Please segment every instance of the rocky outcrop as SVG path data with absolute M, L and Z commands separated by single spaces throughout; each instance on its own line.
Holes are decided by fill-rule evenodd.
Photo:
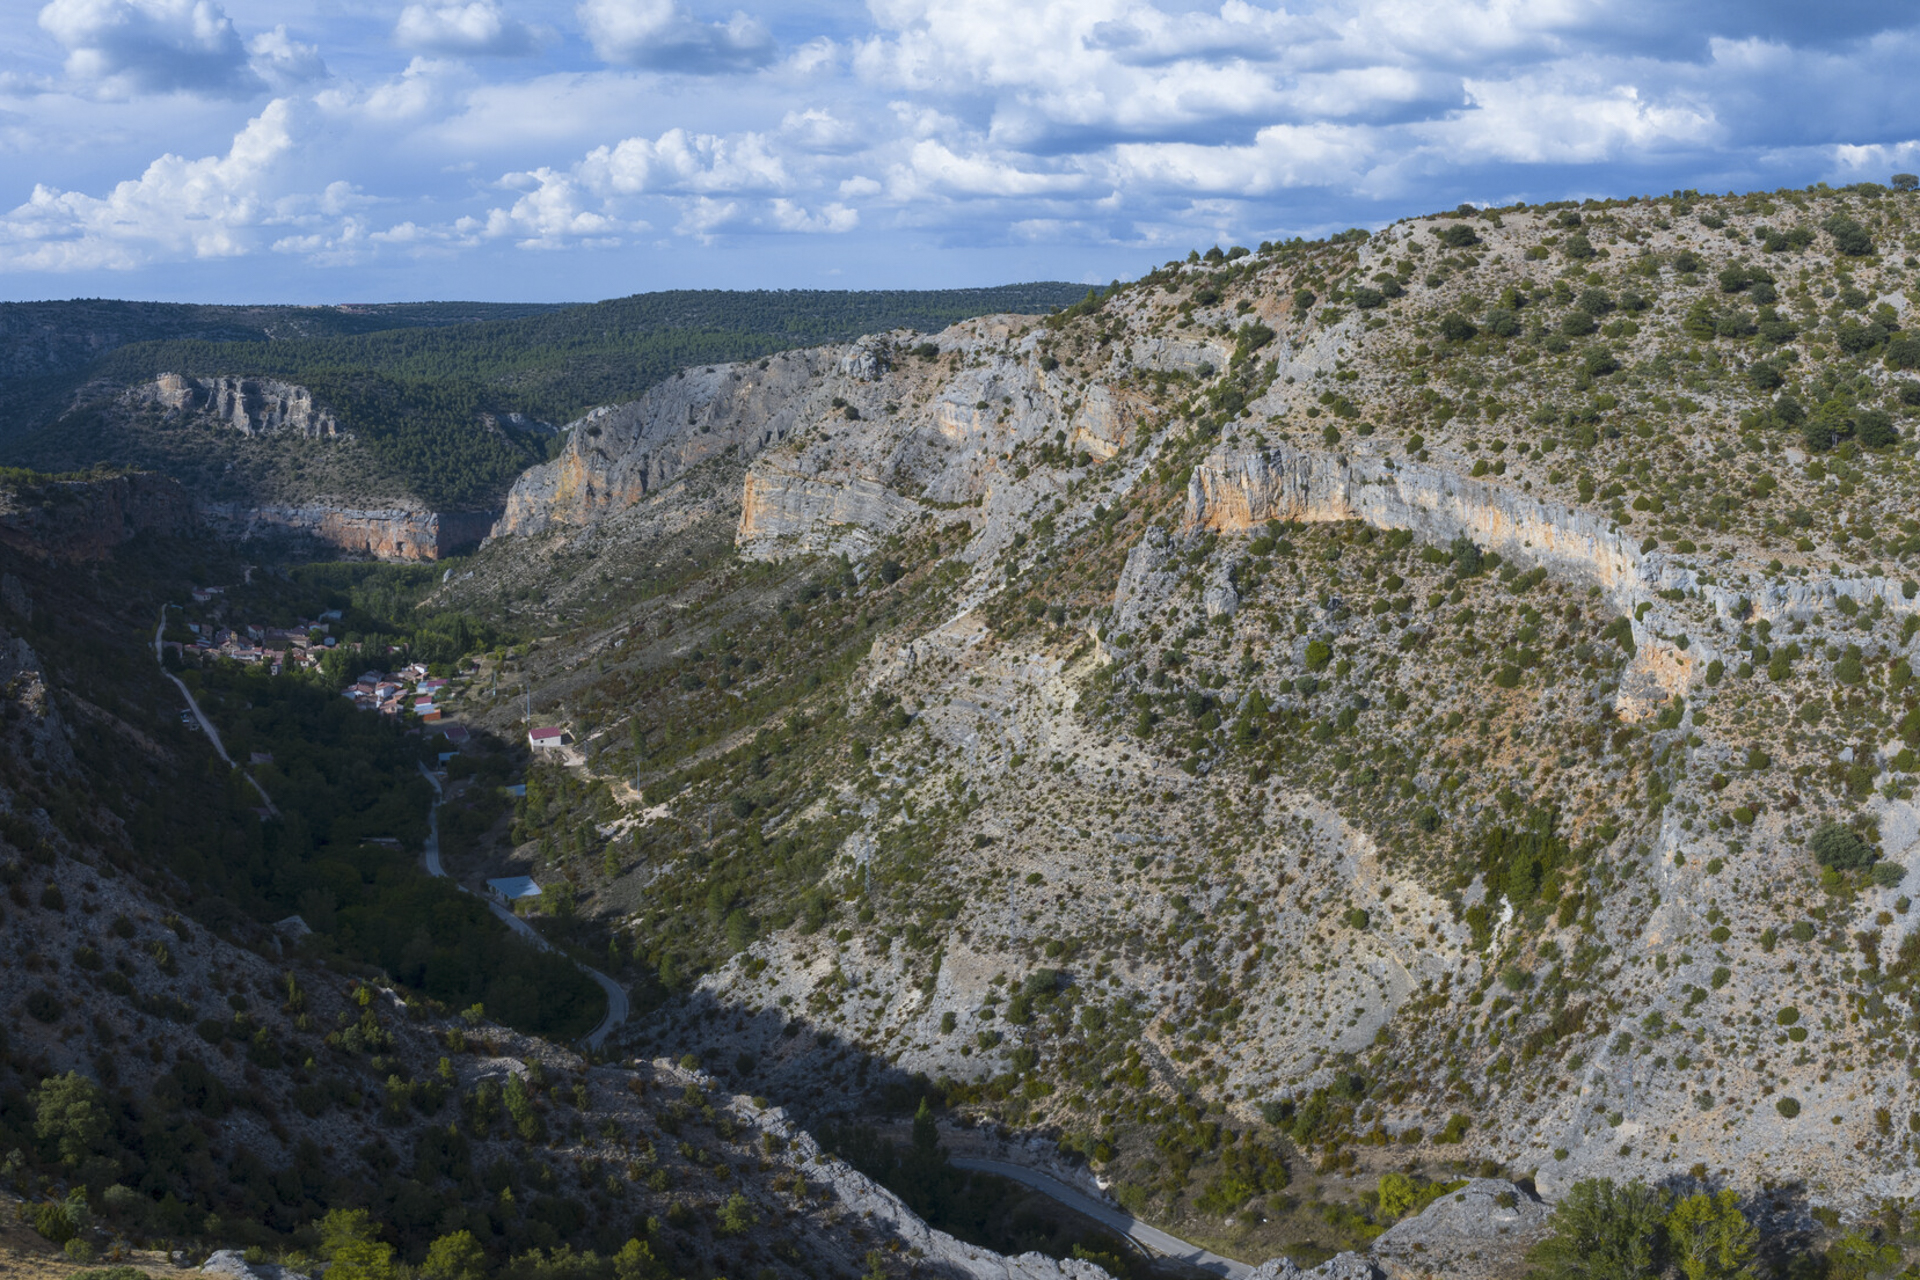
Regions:
M 264 1262 L 249 1262 L 240 1250 L 225 1249 L 214 1252 L 199 1269 L 201 1274 L 226 1280 L 307 1280 L 307 1276 L 279 1264 Z
M 847 1165 L 823 1153 L 814 1137 L 792 1122 L 783 1108 L 762 1109 L 744 1098 L 733 1098 L 732 1108 L 788 1144 L 785 1158 L 805 1173 L 810 1181 L 822 1183 L 847 1216 L 900 1239 L 924 1274 L 958 1280 L 1110 1280 L 1107 1271 L 1092 1263 L 1072 1258 L 1059 1260 L 1034 1252 L 1009 1257 L 967 1243 L 927 1225 L 899 1197 Z
M 175 481 L 149 472 L 73 481 L 47 481 L 0 487 L 0 544 L 21 554 L 64 561 L 97 561 L 105 558 L 116 546 L 140 535 L 184 536 L 194 528 L 194 506 L 187 492 Z
M 1466 478 L 1439 466 L 1381 458 L 1305 451 L 1281 445 L 1262 450 L 1218 451 L 1194 468 L 1188 491 L 1187 524 L 1223 532 L 1249 529 L 1266 521 L 1311 522 L 1358 520 L 1383 528 L 1410 530 L 1424 541 L 1443 546 L 1461 535 L 1507 559 L 1544 566 L 1556 575 L 1598 585 L 1622 602 L 1649 588 L 1649 566 L 1625 535 L 1613 531 L 1606 515 L 1539 501 L 1501 486 Z
M 207 416 L 247 437 L 285 432 L 312 438 L 332 438 L 343 434 L 331 410 L 316 404 L 309 388 L 273 379 L 222 376 L 200 379 L 169 372 L 126 393 L 131 401 L 151 403 L 173 414 Z
M 0 718 L 0 739 L 16 760 L 31 763 L 36 768 L 62 774 L 72 767 L 74 760 L 70 741 L 38 655 L 26 641 L 0 629 L 0 704 L 5 706 L 5 716 Z
M 872 549 L 878 539 L 906 525 L 923 510 L 918 504 L 874 481 L 858 478 L 843 480 L 813 479 L 762 463 L 746 476 L 740 521 L 736 541 L 743 554 L 757 558 L 774 558 L 800 550 L 825 553 L 844 549 L 857 557 Z
M 483 539 L 494 524 L 497 512 L 446 513 L 415 506 L 368 509 L 329 505 L 269 506 L 211 503 L 203 509 L 207 522 L 221 535 L 241 540 L 288 538 L 312 539 L 347 554 L 384 560 L 429 561 L 442 558 Z
M 1284 1256 L 1267 1261 L 1251 1271 L 1245 1280 L 1377 1280 L 1381 1272 L 1366 1256 L 1350 1252 L 1343 1252 L 1314 1267 L 1302 1268 L 1290 1258 Z
M 1307 522 L 1359 520 L 1380 528 L 1411 530 L 1422 540 L 1442 547 L 1462 536 L 1508 560 L 1602 588 L 1616 608 L 1626 611 L 1664 591 L 1681 590 L 1706 600 L 1722 618 L 1748 617 L 1811 622 L 1846 598 L 1861 606 L 1877 602 L 1897 613 L 1920 611 L 1920 599 L 1902 581 L 1882 576 L 1847 577 L 1819 575 L 1799 580 L 1772 581 L 1749 595 L 1701 580 L 1699 573 L 1663 551 L 1640 551 L 1631 534 L 1617 528 L 1607 514 L 1536 499 L 1507 485 L 1465 477 L 1438 465 L 1372 456 L 1302 450 L 1284 444 L 1257 450 L 1217 450 L 1194 468 L 1187 492 L 1186 526 L 1225 532 L 1248 530 L 1268 520 Z
M 1419 1214 L 1395 1224 L 1372 1243 L 1372 1258 L 1391 1280 L 1427 1280 L 1431 1277 L 1466 1280 L 1519 1273 L 1526 1251 L 1547 1234 L 1551 1209 L 1513 1183 L 1495 1179 L 1473 1179 L 1457 1190 L 1441 1197 Z
M 551 528 L 581 528 L 625 510 L 699 464 L 733 451 L 749 457 L 824 416 L 830 406 L 812 379 L 836 362 L 830 349 L 787 353 L 752 364 L 731 364 L 688 370 L 651 389 L 638 401 L 592 411 L 566 428 L 568 439 L 558 459 L 525 472 L 509 494 L 504 512 L 492 531 L 496 536 L 537 534 Z

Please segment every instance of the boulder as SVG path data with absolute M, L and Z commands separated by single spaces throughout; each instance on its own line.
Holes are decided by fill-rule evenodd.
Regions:
M 239 1250 L 227 1249 L 214 1252 L 199 1269 L 202 1275 L 224 1277 L 230 1280 L 307 1280 L 306 1276 L 275 1263 L 250 1263 Z
M 1269 1260 L 1253 1270 L 1246 1280 L 1378 1280 L 1380 1272 L 1366 1256 L 1351 1252 L 1344 1252 L 1314 1267 L 1302 1269 L 1292 1258 L 1282 1257 Z
M 1426 1276 L 1462 1280 L 1505 1274 L 1518 1269 L 1527 1250 L 1546 1235 L 1551 1209 L 1508 1180 L 1474 1179 L 1457 1190 L 1442 1196 L 1420 1214 L 1393 1225 L 1374 1242 L 1371 1252 L 1376 1263 L 1391 1280 L 1425 1280 Z

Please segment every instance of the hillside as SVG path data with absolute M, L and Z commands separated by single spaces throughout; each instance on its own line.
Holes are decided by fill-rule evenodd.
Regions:
M 156 468 L 178 476 L 204 497 L 278 505 L 355 507 L 411 501 L 439 513 L 494 510 L 512 479 L 542 452 L 554 428 L 593 407 L 632 397 L 681 367 L 706 361 L 730 361 L 899 326 L 939 328 L 960 318 L 1013 306 L 1043 310 L 1079 299 L 1084 287 L 1037 284 L 971 290 L 844 292 L 664 292 L 566 308 L 423 304 L 349 308 L 201 308 L 130 304 L 12 304 L 0 322 L 0 402 L 13 408 L 0 443 L 0 461 L 53 472 L 107 463 Z M 205 382 L 242 379 L 296 389 L 337 421 L 341 438 L 290 459 L 285 450 L 241 449 L 223 432 L 163 433 L 140 410 L 154 398 L 139 391 L 165 376 Z
M 520 685 L 585 743 L 573 782 L 540 785 L 490 862 L 571 880 L 580 905 L 674 990 L 639 1040 L 752 1059 L 754 1087 L 834 1110 L 855 1062 L 784 1034 L 791 1017 L 880 1061 L 933 1077 L 958 1113 L 1043 1137 L 1150 1217 L 1254 1259 L 1307 1238 L 1329 1250 L 1369 1239 L 1360 1191 L 1400 1167 L 1530 1175 L 1549 1198 L 1586 1176 L 1737 1189 L 1778 1234 L 1911 1194 L 1911 862 L 1917 851 L 1913 461 L 1920 347 L 1902 327 L 1920 232 L 1911 195 L 1867 187 L 1457 211 L 1361 235 L 1192 256 L 1052 318 L 1001 316 L 682 376 L 617 411 L 517 482 L 496 538 L 433 599 L 541 638 L 488 660 L 511 695 L 474 711 L 504 733 L 521 725 Z
M 1920 857 L 1916 467 L 1920 345 L 1906 325 L 1920 197 L 1875 186 L 1460 210 L 1325 240 L 1196 253 L 1054 313 L 993 311 L 666 370 L 576 416 L 551 456 L 499 481 L 500 517 L 478 551 L 437 565 L 288 565 L 193 530 L 181 488 L 153 475 L 10 480 L 0 512 L 9 707 L 0 762 L 12 863 L 4 1102 L 16 1189 L 136 1207 L 149 1239 L 245 1244 L 307 1264 L 332 1209 L 371 1206 L 381 1243 L 412 1264 L 457 1227 L 482 1251 L 472 1277 L 758 1274 L 1139 1275 L 1120 1242 L 978 1167 L 1049 1176 L 1276 1280 L 1320 1261 L 1333 1277 L 1519 1276 L 1550 1231 L 1566 1276 L 1591 1247 L 1570 1223 L 1655 1220 L 1645 1269 L 1682 1265 L 1689 1221 L 1756 1230 L 1759 1274 L 1892 1274 L 1920 1250 L 1906 1223 L 1919 1141 L 1912 864 Z M 253 402 L 190 370 L 146 395 L 164 429 L 303 448 L 363 437 L 349 414 L 298 380 Z M 418 767 L 443 771 L 439 857 L 459 884 L 528 875 L 543 892 L 517 909 L 554 951 L 534 951 L 419 859 L 431 789 Z M 69 1150 L 35 1127 L 68 1068 L 114 1091 L 113 1145 Z M 191 1062 L 228 1090 L 207 1142 L 243 1134 L 271 1177 L 198 1159 L 173 1087 L 216 1099 Z M 144 648 L 161 601 L 177 603 L 159 638 L 243 769 L 221 768 Z M 633 1006 L 596 1063 L 555 1047 L 600 1016 L 599 991 L 564 956 L 612 975 Z M 381 715 L 338 694 L 412 661 L 431 674 Z M 309 1184 L 300 1139 L 326 1127 L 362 1162 Z M 306 655 L 278 675 L 230 656 L 247 625 Z M 455 1124 L 481 1164 L 441 1161 Z
M 479 901 L 419 869 L 436 755 L 415 730 L 344 705 L 332 679 L 166 658 L 244 768 L 229 774 L 192 726 L 152 647 L 159 606 L 192 600 L 190 571 L 230 582 L 211 607 L 258 612 L 325 603 L 310 587 L 235 561 L 223 546 L 174 519 L 164 479 L 6 480 L 0 600 L 0 915 L 7 963 L 0 965 L 0 1213 L 0 1271 L 62 1277 L 91 1262 L 180 1277 L 216 1247 L 305 1274 L 328 1262 L 334 1275 L 501 1274 L 619 1280 L 718 1275 L 893 1274 L 895 1252 L 949 1275 L 991 1280 L 1100 1280 L 1104 1271 L 1068 1256 L 1077 1243 L 1105 1256 L 1120 1247 L 1110 1236 L 1001 1180 L 958 1173 L 926 1142 L 906 1162 L 960 1202 L 949 1216 L 972 1243 L 927 1227 L 898 1198 L 826 1151 L 769 1100 L 734 1093 L 690 1058 L 605 1060 L 566 1046 L 603 1015 L 605 1000 L 565 957 L 521 944 Z M 507 745 L 482 739 L 446 778 L 442 825 L 451 848 L 476 809 L 498 812 L 498 781 L 516 762 Z M 63 519 L 69 508 L 126 513 L 109 538 L 99 521 Z M 161 635 L 179 633 L 198 604 L 171 613 Z

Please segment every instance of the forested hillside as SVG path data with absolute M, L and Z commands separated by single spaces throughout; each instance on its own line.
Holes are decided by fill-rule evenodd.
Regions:
M 308 383 L 379 374 L 401 383 L 485 389 L 497 408 L 559 423 L 594 405 L 630 399 L 667 374 L 695 364 L 737 360 L 899 328 L 936 330 L 962 319 L 993 312 L 1044 312 L 1080 299 L 1085 286 L 1041 283 L 980 289 L 933 291 L 675 291 L 651 293 L 521 317 L 454 326 L 394 328 L 385 331 L 246 343 L 201 339 L 155 341 L 123 348 L 95 365 L 93 375 L 127 383 L 168 370 L 192 374 L 249 373 Z
M 899 328 L 937 330 L 957 320 L 990 312 L 1045 312 L 1084 295 L 1084 286 L 1040 283 L 981 289 L 934 291 L 674 291 L 502 317 L 486 304 L 412 304 L 360 309 L 179 308 L 166 312 L 140 304 L 40 304 L 72 308 L 74 323 L 107 351 L 91 363 L 20 357 L 0 366 L 0 404 L 9 410 L 0 433 L 0 461 L 66 471 L 102 462 L 166 467 L 167 459 L 98 424 L 100 409 L 121 389 L 164 374 L 269 376 L 308 387 L 408 490 L 440 509 L 480 508 L 494 502 L 529 461 L 526 439 L 488 419 L 516 414 L 559 425 L 595 405 L 627 401 L 682 367 L 739 360 Z M 0 343 L 29 321 L 58 328 L 58 317 L 0 314 Z M 66 341 L 42 332 L 33 340 L 48 350 Z M 119 343 L 119 334 L 151 335 L 151 339 Z

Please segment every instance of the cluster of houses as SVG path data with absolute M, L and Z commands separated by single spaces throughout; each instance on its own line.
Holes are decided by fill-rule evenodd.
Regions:
M 167 642 L 183 656 L 226 658 L 251 664 L 267 664 L 275 676 L 288 669 L 310 669 L 316 667 L 326 651 L 338 643 L 330 633 L 332 623 L 341 620 L 338 611 L 331 611 L 316 620 L 299 620 L 293 628 L 280 628 L 246 624 L 231 627 L 212 622 L 189 622 L 185 624 L 193 639 L 187 642 Z M 222 592 L 220 587 L 194 589 L 194 603 L 207 604 Z
M 439 705 L 449 694 L 451 682 L 444 677 L 431 677 L 423 664 L 413 663 L 392 674 L 375 671 L 365 672 L 342 692 L 357 708 L 392 715 L 410 713 L 427 723 L 439 722 L 444 709 Z

